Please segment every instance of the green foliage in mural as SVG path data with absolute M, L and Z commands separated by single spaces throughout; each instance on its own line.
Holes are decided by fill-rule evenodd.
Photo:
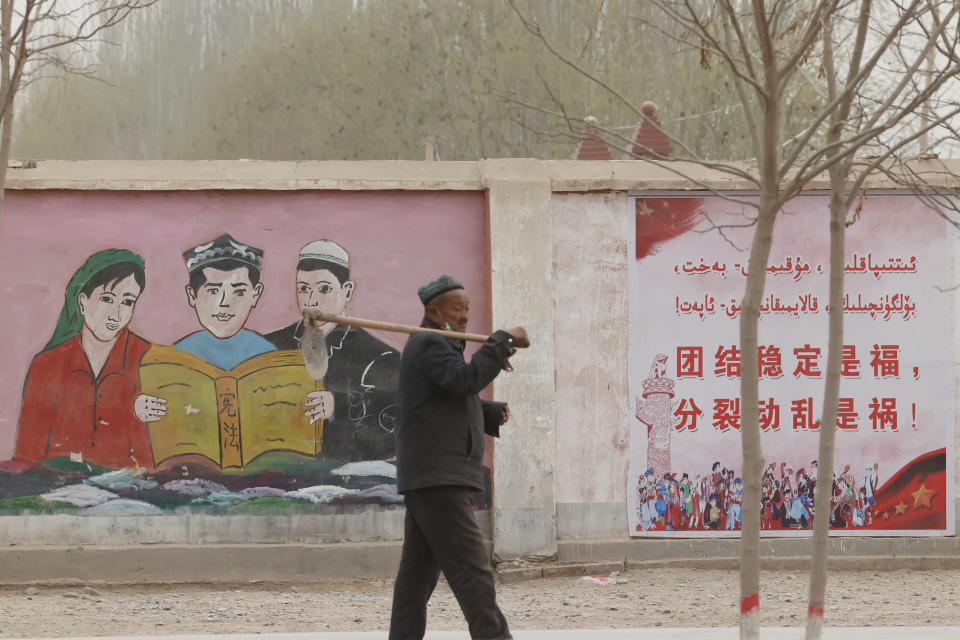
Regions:
M 68 503 L 57 501 L 49 501 L 39 496 L 21 496 L 0 500 L 0 514 L 7 515 L 18 515 L 26 513 L 35 514 L 72 514 L 76 513 L 78 509 L 73 505 Z
M 308 502 L 290 500 L 278 497 L 263 497 L 238 504 L 229 508 L 229 512 L 233 514 L 258 515 L 286 515 L 316 512 L 320 511 L 319 507 Z
M 324 458 L 308 458 L 301 454 L 277 451 L 271 451 L 257 457 L 241 468 L 229 468 L 222 471 L 225 476 L 251 476 L 259 474 L 279 471 L 291 476 L 300 476 L 327 472 L 343 464 L 343 462 Z
M 42 465 L 54 471 L 87 476 L 99 475 L 110 471 L 110 469 L 87 461 L 81 462 L 72 461 L 68 456 L 60 456 L 42 461 Z

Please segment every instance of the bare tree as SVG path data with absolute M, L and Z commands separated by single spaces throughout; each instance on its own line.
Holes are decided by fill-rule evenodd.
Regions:
M 930 195 L 921 175 L 902 164 L 903 157 L 915 152 L 915 141 L 933 130 L 952 137 L 952 124 L 960 109 L 945 89 L 960 73 L 956 51 L 960 29 L 957 3 L 951 0 L 889 0 L 878 10 L 870 0 L 813 0 L 789 2 L 776 0 L 650 0 L 671 21 L 664 31 L 674 36 L 679 48 L 693 51 L 701 67 L 729 75 L 751 135 L 754 160 L 736 165 L 698 156 L 694 147 L 661 127 L 679 153 L 668 159 L 647 152 L 642 158 L 687 177 L 682 160 L 722 171 L 753 184 L 759 194 L 758 202 L 743 201 L 757 210 L 740 322 L 741 374 L 741 429 L 744 480 L 741 549 L 741 639 L 759 637 L 759 546 L 762 456 L 758 415 L 758 358 L 748 356 L 758 351 L 757 329 L 774 227 L 779 210 L 813 179 L 827 172 L 830 179 L 830 282 L 829 337 L 815 507 L 817 511 L 806 637 L 817 638 L 822 632 L 826 571 L 827 539 L 830 522 L 833 454 L 843 336 L 843 253 L 848 214 L 869 176 L 882 172 Z M 625 95 L 561 50 L 516 0 L 510 1 L 526 28 L 562 61 L 630 106 L 639 118 L 655 124 Z M 802 86 L 811 87 L 823 97 L 801 122 L 787 123 L 783 117 L 791 97 Z M 629 146 L 629 141 L 607 129 L 607 141 L 616 147 Z M 918 127 L 914 116 L 924 110 L 924 118 Z M 580 120 L 578 114 L 570 116 L 568 124 Z
M 929 190 L 924 179 L 903 165 L 904 150 L 919 140 L 925 153 L 930 130 L 946 131 L 953 137 L 952 122 L 960 111 L 960 107 L 954 98 L 941 99 L 939 94 L 960 75 L 960 59 L 956 54 L 960 32 L 957 3 L 917 2 L 898 4 L 895 11 L 879 12 L 870 0 L 821 13 L 823 65 L 827 102 L 838 106 L 829 113 L 825 158 L 840 157 L 828 170 L 830 185 L 830 246 L 829 339 L 818 459 L 820 459 L 815 500 L 820 516 L 814 520 L 814 541 L 806 634 L 807 640 L 816 640 L 822 636 L 827 576 L 827 546 L 833 495 L 831 477 L 834 455 L 835 426 L 840 384 L 843 341 L 843 317 L 845 229 L 855 222 L 848 217 L 868 177 L 880 172 L 926 196 Z M 839 65 L 836 48 L 851 35 L 853 46 Z M 876 154 L 868 159 L 857 159 L 857 152 L 871 146 Z M 892 71 L 883 72 L 885 59 L 892 59 Z M 915 115 L 922 110 L 923 117 L 919 126 L 914 126 Z M 879 75 L 886 76 L 881 84 L 868 80 Z M 878 40 L 868 52 L 870 36 Z M 920 73 L 925 62 L 927 71 Z
M 10 151 L 16 94 L 25 86 L 55 68 L 69 73 L 90 75 L 94 69 L 94 47 L 101 42 L 104 31 L 122 22 L 133 11 L 155 4 L 156 0 L 0 0 L 0 214 L 2 214 L 3 192 Z

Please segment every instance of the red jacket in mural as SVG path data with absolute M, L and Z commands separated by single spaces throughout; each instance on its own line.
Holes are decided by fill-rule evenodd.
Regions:
M 120 333 L 100 374 L 95 378 L 80 342 L 80 334 L 60 345 L 37 355 L 30 366 L 24 386 L 23 401 L 15 450 L 15 458 L 37 461 L 80 453 L 85 461 L 112 468 L 134 467 L 134 460 L 142 466 L 154 467 L 147 427 L 134 415 L 134 401 L 140 393 L 139 362 L 151 344 L 125 329 Z

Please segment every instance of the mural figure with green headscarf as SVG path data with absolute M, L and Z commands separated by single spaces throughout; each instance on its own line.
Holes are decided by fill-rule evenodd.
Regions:
M 54 333 L 42 351 L 34 357 L 24 383 L 23 400 L 15 448 L 15 458 L 38 461 L 62 457 L 91 462 L 109 468 L 154 466 L 147 429 L 137 414 L 145 415 L 147 408 L 134 406 L 146 398 L 140 394 L 138 368 L 141 359 L 151 344 L 127 328 L 145 284 L 145 264 L 139 255 L 123 249 L 108 249 L 92 254 L 75 273 L 66 287 L 64 304 Z M 162 413 L 163 407 L 150 409 Z

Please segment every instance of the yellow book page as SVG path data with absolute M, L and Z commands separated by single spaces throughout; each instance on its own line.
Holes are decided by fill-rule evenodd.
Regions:
M 240 364 L 229 373 L 237 373 L 243 458 L 245 465 L 262 453 L 273 450 L 286 450 L 314 456 L 321 452 L 322 420 L 311 425 L 308 417 L 304 416 L 307 393 L 323 387 L 312 379 L 306 370 L 300 351 L 276 351 L 259 355 Z
M 201 359 L 173 347 L 152 346 L 141 361 L 140 372 L 141 389 L 143 393 L 166 399 L 167 413 L 161 420 L 147 424 L 156 463 L 178 455 L 189 454 L 203 455 L 221 465 L 220 442 L 220 431 L 217 412 L 217 395 L 214 377 L 220 370 Z
M 247 359 L 237 365 L 226 373 L 239 379 L 252 372 L 259 371 L 265 368 L 292 365 L 306 368 L 301 351 L 297 350 L 277 350 L 265 352 Z M 221 371 L 213 366 L 214 371 Z

